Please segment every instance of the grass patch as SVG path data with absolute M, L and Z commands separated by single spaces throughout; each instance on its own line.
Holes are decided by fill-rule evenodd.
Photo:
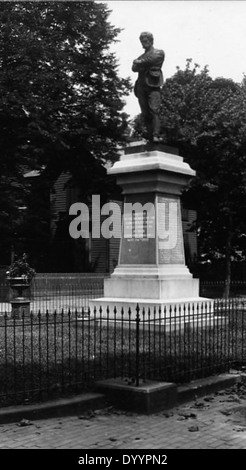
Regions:
M 74 315 L 64 314 L 39 315 L 21 319 L 12 319 L 5 316 L 0 318 L 0 406 L 37 401 L 74 394 L 93 388 L 96 380 L 115 377 L 135 377 L 136 373 L 144 379 L 153 379 L 180 383 L 227 371 L 234 362 L 245 362 L 246 353 L 245 332 L 245 314 L 242 310 L 235 313 L 229 311 L 221 314 L 222 320 L 198 328 L 191 323 L 184 326 L 179 323 L 168 329 L 163 324 L 147 322 L 139 329 L 139 348 L 137 356 L 136 326 L 132 321 L 107 322 L 97 319 L 78 318 Z

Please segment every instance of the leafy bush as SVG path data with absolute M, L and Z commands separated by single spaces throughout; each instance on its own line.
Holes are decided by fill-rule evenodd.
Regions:
M 30 266 L 27 260 L 28 258 L 26 253 L 22 253 L 24 254 L 20 257 L 15 257 L 15 259 L 11 265 L 10 265 L 9 269 L 6 274 L 8 278 L 20 277 L 24 277 L 28 279 L 28 280 L 32 280 L 36 273 L 34 269 Z

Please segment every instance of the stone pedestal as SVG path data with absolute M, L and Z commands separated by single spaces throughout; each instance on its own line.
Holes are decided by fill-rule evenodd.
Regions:
M 107 172 L 112 175 L 116 175 L 118 184 L 122 187 L 124 198 L 124 206 L 122 230 L 118 265 L 109 279 L 105 279 L 104 290 L 104 297 L 91 301 L 90 308 L 101 306 L 103 310 L 108 306 L 112 312 L 115 306 L 119 308 L 123 307 L 126 312 L 138 304 L 142 308 L 158 309 L 166 305 L 181 305 L 181 310 L 190 303 L 194 303 L 198 306 L 210 300 L 199 298 L 199 280 L 194 278 L 185 264 L 180 198 L 183 189 L 194 176 L 195 172 L 177 153 L 173 153 L 174 149 L 158 145 L 150 148 L 137 144 L 127 148 L 121 158 Z
M 11 305 L 12 309 L 11 314 L 12 318 L 22 319 L 24 316 L 25 318 L 30 316 L 30 300 L 23 297 L 18 297 L 11 301 Z
M 146 381 L 145 383 L 141 383 L 137 386 L 129 385 L 120 378 L 110 379 L 102 381 L 96 382 L 97 389 L 107 395 L 111 402 L 121 409 L 133 411 L 136 413 L 149 414 L 172 408 L 177 404 L 177 387 L 175 383 L 162 382 Z
M 18 277 L 13 277 L 8 278 L 8 282 L 14 293 L 14 298 L 10 301 L 12 309 L 12 313 L 11 314 L 12 318 L 21 318 L 26 317 L 30 315 L 30 300 L 22 294 L 30 287 L 30 281 L 28 278 L 21 276 Z

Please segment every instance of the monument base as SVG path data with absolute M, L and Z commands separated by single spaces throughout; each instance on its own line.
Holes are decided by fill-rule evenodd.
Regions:
M 157 302 L 164 300 L 182 298 L 195 298 L 199 297 L 199 280 L 193 278 L 186 265 L 175 265 L 169 264 L 161 267 L 154 265 L 140 265 L 136 266 L 130 265 L 126 265 L 117 267 L 109 279 L 105 279 L 104 284 L 104 296 L 107 297 L 131 299 L 153 299 Z
M 176 154 L 174 148 L 171 154 L 169 148 L 147 148 L 139 143 L 135 143 L 127 148 L 118 161 L 108 170 L 108 174 L 115 176 L 124 196 L 124 202 L 122 224 L 122 234 L 120 246 L 118 265 L 109 279 L 105 279 L 104 286 L 104 298 L 93 299 L 89 302 L 90 312 L 96 311 L 97 315 L 107 319 L 122 320 L 124 311 L 124 319 L 130 321 L 129 311 L 131 311 L 131 319 L 136 320 L 136 308 L 139 307 L 140 320 L 151 321 L 154 326 L 157 322 L 165 328 L 167 324 L 182 327 L 187 323 L 193 325 L 208 322 L 213 314 L 214 302 L 210 299 L 199 297 L 199 280 L 193 277 L 185 263 L 182 214 L 180 198 L 184 189 L 196 173 L 182 157 Z
M 195 279 L 185 265 L 167 265 L 163 266 L 153 265 L 119 265 L 109 279 L 105 279 L 104 284 L 104 297 L 90 300 L 89 305 L 91 311 L 101 312 L 102 315 L 112 319 L 122 318 L 122 312 L 124 312 L 124 318 L 127 319 L 129 311 L 131 311 L 131 318 L 135 320 L 137 306 L 139 307 L 140 319 L 159 321 L 163 323 L 173 323 L 177 317 L 177 322 L 185 323 L 198 320 L 193 319 L 199 315 L 199 321 L 207 321 L 209 315 L 213 315 L 213 300 L 199 296 L 199 279 Z
M 133 322 L 136 318 L 137 311 L 139 311 L 140 317 L 140 321 L 144 320 L 150 323 L 166 326 L 172 326 L 176 328 L 181 328 L 186 324 L 193 326 L 201 326 L 205 324 L 211 324 L 214 317 L 214 303 L 212 299 L 199 297 L 191 298 L 180 298 L 164 300 L 156 299 L 144 299 L 134 298 L 130 299 L 122 298 L 103 297 L 94 299 L 89 302 L 90 311 L 95 312 L 103 319 L 120 321 L 124 319 L 126 324 L 130 317 Z M 131 311 L 131 317 L 128 316 Z

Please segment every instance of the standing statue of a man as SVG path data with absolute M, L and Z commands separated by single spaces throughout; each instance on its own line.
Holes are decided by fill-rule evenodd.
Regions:
M 160 142 L 160 122 L 159 115 L 161 100 L 161 87 L 163 84 L 163 76 L 161 68 L 165 58 L 165 54 L 163 50 L 155 49 L 153 46 L 154 39 L 152 34 L 148 32 L 144 32 L 140 34 L 140 41 L 145 51 L 142 55 L 133 61 L 132 70 L 134 72 L 138 72 L 138 78 L 135 84 L 134 92 L 138 99 L 143 120 L 147 130 L 147 140 L 154 142 Z

